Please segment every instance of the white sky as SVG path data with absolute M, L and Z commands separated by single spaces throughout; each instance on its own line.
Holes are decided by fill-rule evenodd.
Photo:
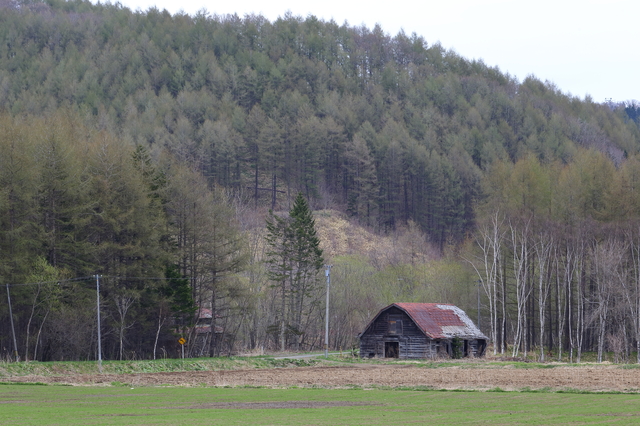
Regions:
M 322 0 L 310 3 L 281 0 L 239 0 L 223 2 L 212 2 L 204 0 L 120 0 L 123 5 L 131 9 L 144 11 L 154 5 L 173 14 L 181 10 L 191 15 L 203 8 L 212 14 L 237 14 L 241 17 L 251 13 L 261 14 L 271 21 L 291 10 L 294 15 L 305 17 L 311 14 L 326 21 L 333 19 L 340 25 L 346 21 L 353 26 L 364 24 L 370 29 L 378 22 L 385 32 L 393 36 L 402 28 L 409 36 L 414 32 L 424 37 L 429 45 L 439 41 L 445 48 L 454 50 L 463 57 L 470 59 L 482 59 L 488 66 L 496 66 L 522 81 L 526 76 L 532 74 L 542 81 L 550 80 L 563 92 L 583 99 L 588 93 L 596 103 L 612 97 L 613 101 L 640 100 L 640 0 L 542 0 L 534 1 L 512 0 L 404 0 L 389 2 L 368 2 L 349 0 Z

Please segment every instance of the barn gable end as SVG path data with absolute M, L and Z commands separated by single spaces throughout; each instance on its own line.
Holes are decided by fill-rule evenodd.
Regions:
M 464 312 L 456 306 L 448 304 L 422 303 L 397 303 L 388 306 L 380 311 L 371 321 L 360 335 L 360 356 L 365 357 L 415 359 L 434 358 L 440 356 L 448 357 L 461 356 L 483 356 L 486 348 L 487 337 L 483 335 Z

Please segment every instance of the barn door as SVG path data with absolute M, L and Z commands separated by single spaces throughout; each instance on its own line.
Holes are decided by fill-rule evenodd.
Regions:
M 385 342 L 385 358 L 399 358 L 399 342 Z

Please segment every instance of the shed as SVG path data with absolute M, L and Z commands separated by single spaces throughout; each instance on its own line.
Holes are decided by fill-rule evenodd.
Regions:
M 196 335 L 192 337 L 193 341 L 190 349 L 190 353 L 192 356 L 199 357 L 206 356 L 209 351 L 212 337 L 212 332 L 213 314 L 211 309 L 204 308 L 200 308 L 197 313 L 197 320 L 194 329 Z M 213 328 L 214 335 L 221 335 L 224 331 L 222 326 L 216 324 Z M 217 314 L 214 319 L 221 318 Z
M 360 340 L 360 357 L 415 359 L 446 357 L 455 358 L 466 357 L 480 357 L 484 355 L 488 339 L 475 325 L 463 310 L 451 304 L 429 303 L 394 303 L 382 309 L 358 336 Z
M 211 333 L 211 329 L 212 321 L 213 317 L 211 309 L 202 308 L 198 310 L 198 318 L 195 326 L 195 330 L 197 334 L 204 334 Z M 215 325 L 214 330 L 215 334 L 222 334 L 224 330 L 220 325 Z M 216 314 L 216 319 L 220 318 L 220 316 Z

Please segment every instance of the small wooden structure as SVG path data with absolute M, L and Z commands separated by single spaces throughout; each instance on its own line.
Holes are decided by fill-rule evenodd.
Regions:
M 213 317 L 211 309 L 203 308 L 198 309 L 198 317 L 194 329 L 195 333 L 194 342 L 191 351 L 191 356 L 200 357 L 207 356 L 211 338 L 212 338 L 212 329 Z M 222 334 L 224 331 L 223 327 L 216 325 L 213 330 L 215 334 Z
M 463 310 L 451 304 L 425 303 L 394 303 L 382 309 L 371 321 L 360 335 L 360 357 L 416 359 L 443 357 L 455 358 L 464 357 L 480 357 L 484 355 L 488 339 L 473 323 Z

